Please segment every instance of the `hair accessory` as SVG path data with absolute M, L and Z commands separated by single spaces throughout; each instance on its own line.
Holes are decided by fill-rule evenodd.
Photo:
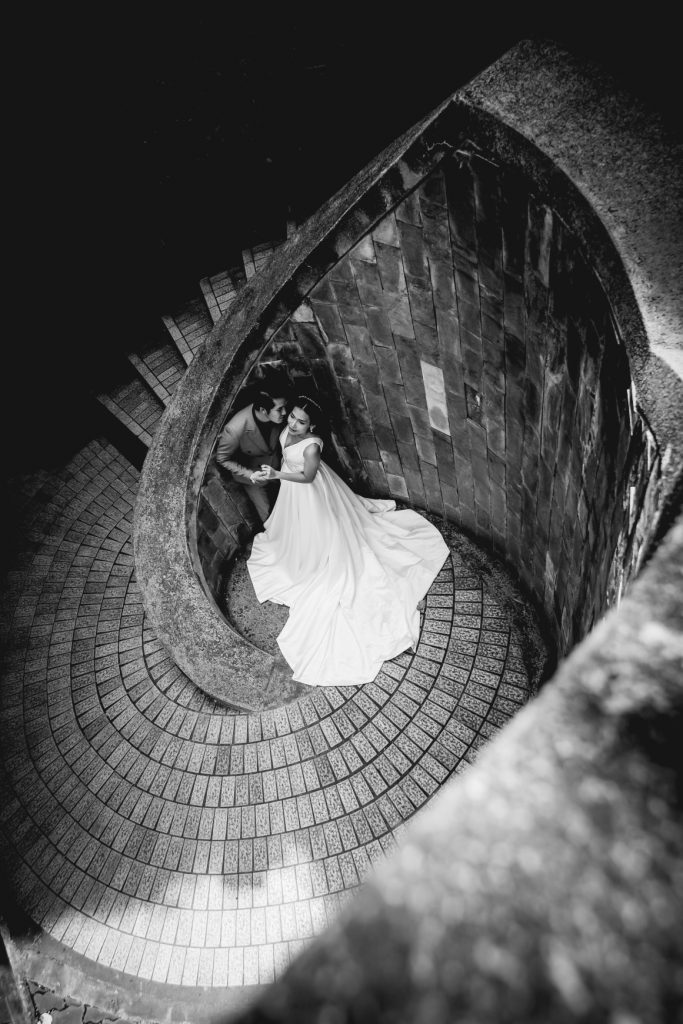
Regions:
M 322 407 L 314 400 L 306 395 L 297 395 L 297 398 L 303 400 L 303 401 L 313 405 L 322 413 Z

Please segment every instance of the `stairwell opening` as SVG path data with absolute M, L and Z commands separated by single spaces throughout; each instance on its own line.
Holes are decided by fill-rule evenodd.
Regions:
M 656 440 L 638 406 L 626 346 L 591 253 L 572 231 L 558 205 L 515 168 L 475 150 L 451 154 L 417 184 L 326 272 L 258 354 L 251 377 L 285 366 L 294 378 L 314 382 L 333 407 L 334 460 L 355 490 L 371 496 L 389 496 L 452 523 L 510 569 L 536 611 L 548 646 L 562 658 L 619 597 L 637 570 L 657 512 L 661 460 Z M 247 502 L 210 461 L 200 496 L 196 525 L 201 570 L 215 599 L 225 608 L 225 571 L 255 527 Z

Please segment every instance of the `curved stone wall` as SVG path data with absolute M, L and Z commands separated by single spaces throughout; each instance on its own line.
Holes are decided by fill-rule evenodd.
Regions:
M 662 326 L 673 311 L 647 301 L 644 277 L 650 289 L 670 278 L 670 259 L 628 224 L 634 210 L 664 231 L 668 199 L 661 189 L 661 166 L 639 157 L 637 203 L 633 185 L 610 191 L 594 167 L 579 189 L 570 179 L 576 163 L 572 151 L 559 151 L 551 127 L 539 132 L 531 113 L 545 98 L 527 92 L 529 139 L 518 131 L 518 106 L 504 117 L 493 108 L 498 90 L 505 104 L 521 73 L 512 57 L 502 80 L 460 92 L 388 149 L 280 248 L 265 276 L 250 283 L 197 356 L 174 397 L 145 465 L 136 514 L 136 560 L 147 612 L 180 667 L 211 695 L 248 708 L 259 706 L 260 695 L 279 669 L 274 660 L 244 641 L 222 616 L 200 565 L 220 564 L 221 546 L 196 517 L 201 492 L 206 499 L 213 446 L 241 386 L 265 364 L 283 359 L 329 393 L 335 407 L 336 453 L 354 485 L 445 513 L 509 560 L 544 613 L 561 652 L 566 652 L 615 598 L 638 564 L 677 485 L 683 441 L 680 379 L 672 369 L 675 354 L 662 341 Z M 526 74 L 555 75 L 556 53 L 544 68 L 524 65 Z
M 516 171 L 472 150 L 448 157 L 365 235 L 316 285 L 305 304 L 279 329 L 260 356 L 258 368 L 284 364 L 296 378 L 312 379 L 331 399 L 338 453 L 355 488 L 376 496 L 390 496 L 453 520 L 509 563 L 543 611 L 561 653 L 565 654 L 617 598 L 633 573 L 656 508 L 659 456 L 654 438 L 638 408 L 625 345 L 591 260 L 547 195 L 540 194 Z M 217 600 L 221 591 L 219 572 L 251 525 L 211 466 L 199 500 L 198 543 L 204 572 Z

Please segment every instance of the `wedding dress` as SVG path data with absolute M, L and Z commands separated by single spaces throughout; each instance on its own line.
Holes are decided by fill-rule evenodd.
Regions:
M 412 510 L 397 511 L 393 500 L 372 500 L 356 495 L 323 460 L 311 484 L 282 480 L 275 506 L 265 525 L 265 532 L 256 535 L 247 565 L 258 601 L 269 601 L 290 606 L 289 619 L 278 637 L 279 647 L 293 671 L 294 679 L 309 685 L 356 685 L 374 680 L 383 662 L 416 645 L 419 632 L 418 606 L 450 552 L 438 531 L 423 516 Z M 309 436 L 286 447 L 287 427 L 279 437 L 284 450 L 282 472 L 301 472 L 304 467 L 304 451 L 311 443 L 323 447 L 322 439 Z

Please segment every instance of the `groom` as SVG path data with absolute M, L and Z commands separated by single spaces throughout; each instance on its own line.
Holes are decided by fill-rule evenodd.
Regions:
M 254 479 L 254 475 L 264 463 L 279 469 L 281 453 L 278 441 L 287 412 L 287 399 L 284 394 L 285 388 L 277 382 L 268 383 L 263 381 L 258 384 L 253 403 L 236 413 L 225 425 L 219 438 L 216 453 L 216 460 L 220 466 L 229 471 L 234 479 L 242 486 L 263 523 L 268 518 L 275 498 L 273 485 Z

